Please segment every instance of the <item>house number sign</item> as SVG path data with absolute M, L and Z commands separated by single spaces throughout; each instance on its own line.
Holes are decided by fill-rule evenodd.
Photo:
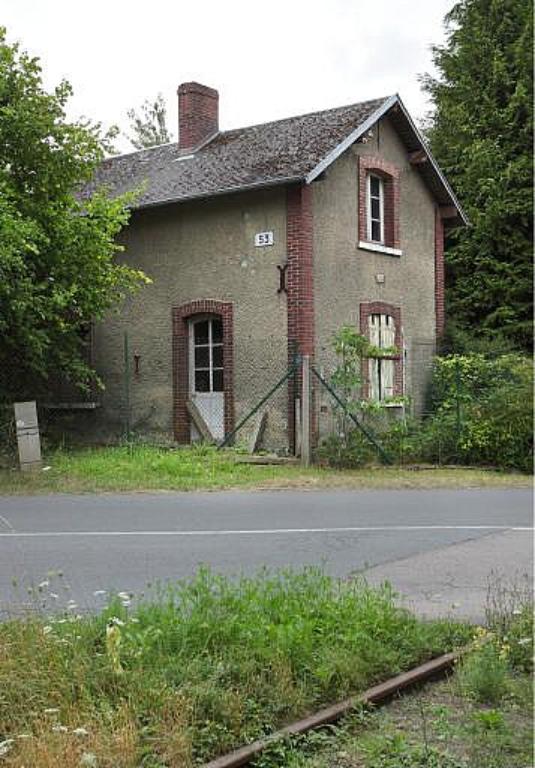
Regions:
M 256 247 L 272 246 L 274 243 L 274 235 L 273 231 L 268 231 L 266 232 L 256 233 L 254 242 Z

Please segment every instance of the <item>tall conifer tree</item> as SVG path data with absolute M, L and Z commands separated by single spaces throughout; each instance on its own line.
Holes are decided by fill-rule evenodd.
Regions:
M 433 151 L 461 200 L 471 221 L 471 227 L 456 230 L 449 239 L 446 255 L 448 316 L 457 327 L 487 338 L 502 336 L 515 345 L 529 349 L 532 341 L 532 156 L 533 100 L 532 58 L 533 12 L 531 0 L 460 0 L 445 18 L 447 34 L 446 45 L 433 47 L 433 59 L 439 74 L 437 78 L 426 75 L 423 79 L 424 89 L 430 94 L 434 107 L 428 134 Z

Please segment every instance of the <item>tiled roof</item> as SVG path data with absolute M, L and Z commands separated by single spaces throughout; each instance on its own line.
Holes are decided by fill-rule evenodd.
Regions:
M 107 159 L 102 163 L 86 193 L 103 185 L 112 196 L 141 187 L 142 191 L 134 206 L 138 208 L 201 197 L 207 197 L 227 192 L 303 179 L 345 139 L 368 119 L 385 103 L 386 99 L 381 98 L 342 107 L 244 128 L 221 132 L 191 156 L 181 155 L 177 142 Z

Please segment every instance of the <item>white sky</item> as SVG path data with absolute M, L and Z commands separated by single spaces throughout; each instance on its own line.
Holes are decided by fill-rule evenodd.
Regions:
M 40 57 L 47 89 L 65 77 L 75 88 L 68 117 L 84 116 L 128 130 L 127 110 L 162 92 L 168 105 L 168 125 L 177 134 L 177 85 L 193 79 L 220 90 L 220 128 L 225 129 L 248 125 L 399 92 L 413 117 L 419 122 L 428 108 L 416 77 L 431 69 L 430 44 L 443 42 L 443 18 L 454 0 L 266 0 L 260 3 L 249 0 L 83 0 L 1 0 L 0 25 L 6 26 L 10 43 L 17 39 L 30 54 Z M 118 142 L 123 152 L 132 149 L 126 138 Z

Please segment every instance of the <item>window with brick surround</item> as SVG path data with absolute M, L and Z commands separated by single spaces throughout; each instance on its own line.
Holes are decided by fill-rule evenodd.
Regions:
M 400 201 L 399 168 L 379 157 L 367 156 L 359 156 L 359 201 L 358 220 L 359 247 L 366 248 L 368 244 L 371 250 L 383 249 L 393 255 L 401 255 L 399 229 Z
M 384 302 L 375 301 L 360 304 L 360 326 L 361 334 L 368 338 L 371 344 L 381 350 L 386 350 L 383 354 L 362 361 L 362 377 L 363 381 L 362 396 L 378 402 L 385 402 L 403 395 L 403 343 L 400 308 Z
M 369 376 L 370 388 L 369 392 L 371 400 L 382 402 L 394 396 L 394 357 L 377 357 L 369 359 Z M 395 324 L 394 319 L 391 315 L 374 313 L 368 317 L 370 343 L 379 349 L 392 349 L 395 345 Z
M 370 173 L 367 178 L 367 240 L 384 244 L 384 183 L 382 178 Z

